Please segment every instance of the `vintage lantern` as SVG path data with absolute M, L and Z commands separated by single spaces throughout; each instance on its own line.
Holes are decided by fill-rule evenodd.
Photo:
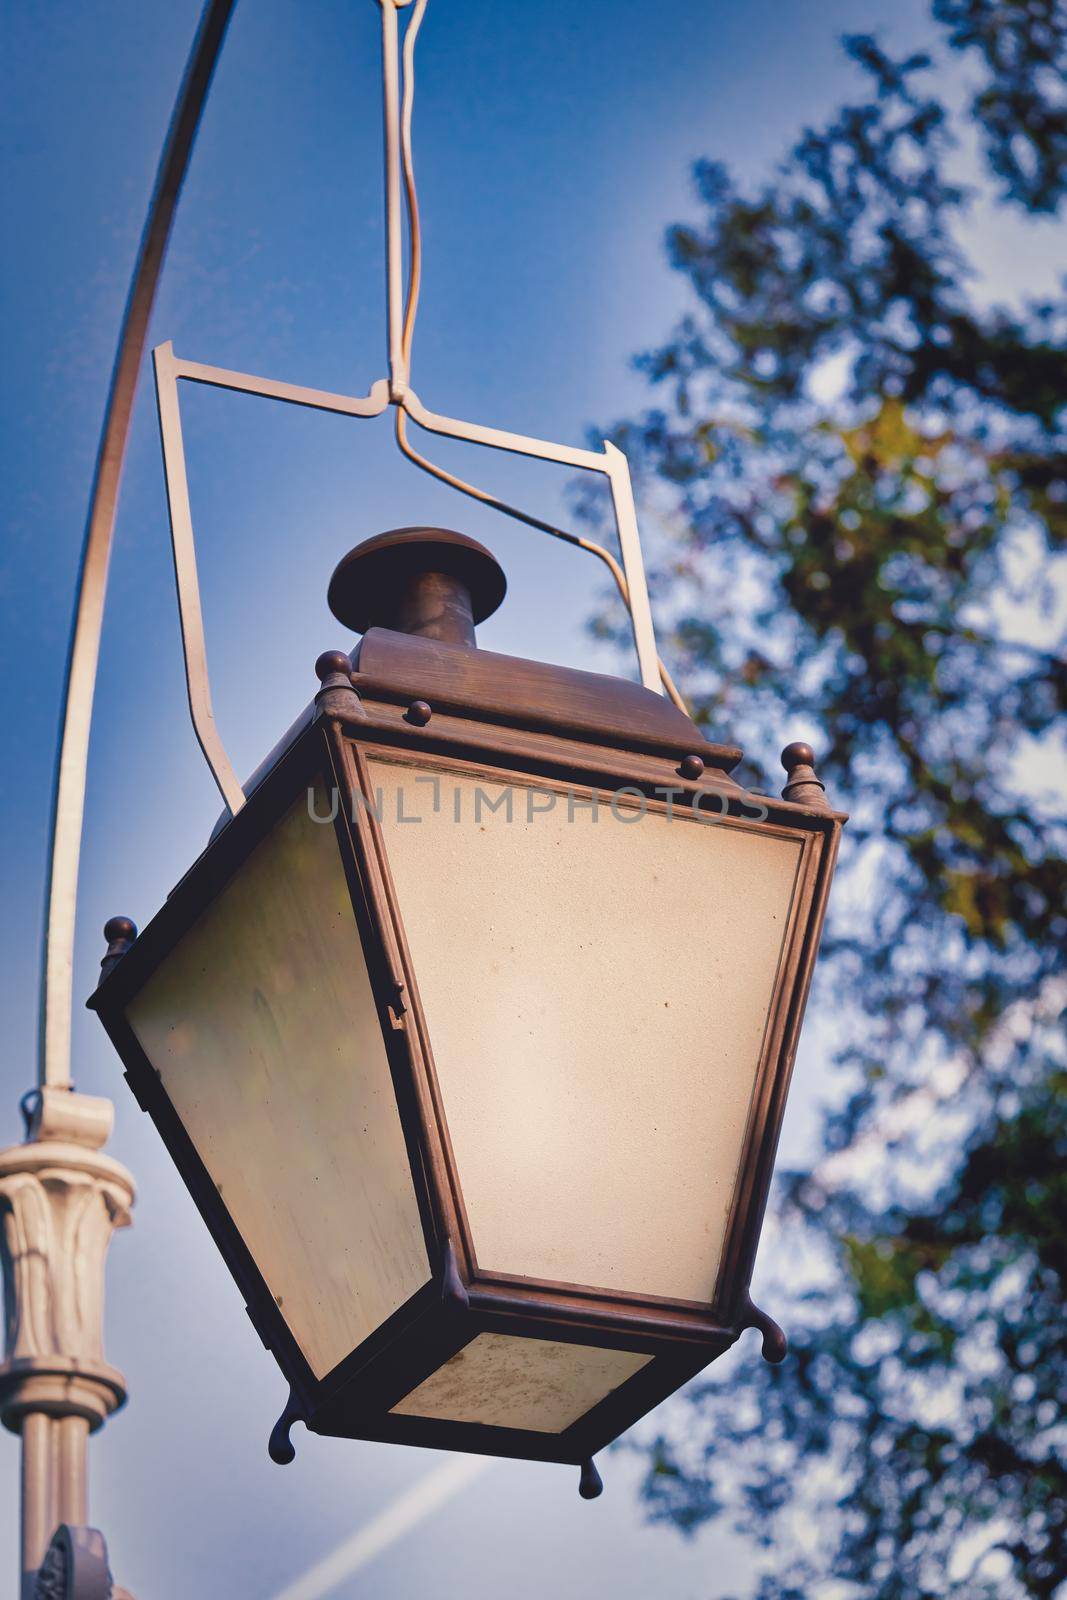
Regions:
M 755 1325 L 769 1360 L 785 1355 L 782 1331 L 750 1302 L 748 1287 L 840 830 L 802 744 L 788 747 L 785 799 L 754 796 L 731 779 L 740 751 L 708 741 L 678 706 L 635 683 L 480 651 L 473 630 L 504 598 L 505 576 L 488 550 L 443 529 L 403 529 L 360 544 L 335 570 L 328 597 L 335 616 L 364 636 L 355 652 L 321 655 L 317 698 L 246 787 L 247 803 L 224 823 L 143 933 L 114 918 L 101 983 L 91 1000 L 117 1048 L 136 1099 L 153 1118 L 292 1393 L 269 1446 L 275 1461 L 292 1459 L 291 1422 L 320 1433 L 582 1464 L 582 1494 L 599 1492 L 594 1454 Z

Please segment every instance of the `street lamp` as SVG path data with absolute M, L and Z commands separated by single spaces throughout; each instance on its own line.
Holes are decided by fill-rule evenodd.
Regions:
M 90 1001 L 119 1050 L 133 1094 L 152 1117 L 292 1392 L 270 1442 L 275 1461 L 292 1459 L 291 1422 L 320 1433 L 582 1464 L 582 1494 L 600 1492 L 592 1455 L 756 1325 L 769 1360 L 785 1355 L 782 1331 L 750 1302 L 748 1287 L 842 820 L 827 804 L 806 745 L 788 747 L 785 800 L 753 796 L 730 777 L 741 751 L 708 741 L 679 707 L 637 683 L 480 651 L 473 630 L 504 598 L 505 576 L 488 550 L 460 534 L 415 527 L 361 543 L 335 570 L 328 595 L 334 615 L 364 636 L 356 652 L 320 655 L 317 697 L 245 788 L 247 803 L 225 821 L 141 936 L 125 918 L 112 920 L 102 982 Z
M 412 140 L 415 45 L 428 0 L 379 0 L 384 121 L 388 373 L 358 397 L 178 359 L 168 343 L 153 352 L 192 726 L 231 815 L 141 938 L 127 918 L 112 918 L 96 1005 L 125 1059 L 130 1083 L 155 1119 L 292 1390 L 270 1444 L 275 1460 L 292 1459 L 288 1427 L 583 1463 L 582 1494 L 600 1491 L 592 1453 L 753 1325 L 770 1360 L 785 1354 L 781 1330 L 749 1301 L 747 1287 L 842 818 L 829 811 L 807 745 L 787 748 L 785 804 L 746 794 L 729 776 L 740 752 L 704 741 L 657 653 L 628 464 L 618 447 L 577 448 L 452 417 L 424 405 L 410 384 L 423 252 Z M 87 759 L 111 546 L 134 399 L 167 241 L 234 0 L 206 0 L 159 163 L 121 326 L 96 461 L 77 584 L 52 797 L 36 1090 L 24 1099 L 26 1143 L 0 1153 L 0 1264 L 6 1309 L 0 1421 L 22 1436 L 21 1596 L 117 1599 L 102 1535 L 87 1526 L 87 1438 L 125 1399 L 124 1378 L 102 1358 L 104 1256 L 111 1231 L 128 1223 L 133 1179 L 100 1150 L 110 1129 L 110 1104 L 75 1091 L 71 1055 L 72 970 Z M 355 659 L 336 651 L 319 658 L 320 693 L 244 791 L 227 759 L 212 714 L 178 401 L 180 380 L 360 419 L 394 412 L 395 443 L 412 464 L 466 496 L 598 558 L 611 572 L 631 621 L 643 687 L 478 652 L 473 627 L 503 599 L 503 576 L 486 550 L 442 530 L 406 530 L 360 546 L 334 574 L 333 610 L 366 636 Z M 431 461 L 408 428 L 593 474 L 608 487 L 620 554 L 502 500 Z

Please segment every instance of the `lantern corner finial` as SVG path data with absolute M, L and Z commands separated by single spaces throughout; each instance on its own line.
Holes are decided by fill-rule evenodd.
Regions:
M 320 654 L 315 663 L 315 672 L 321 685 L 315 697 L 315 704 L 327 715 L 363 715 L 363 709 L 352 681 L 352 660 L 343 650 L 329 650 Z
M 328 650 L 319 655 L 315 663 L 315 674 L 324 687 L 328 687 L 327 680 L 338 676 L 348 683 L 351 678 L 351 662 L 347 654 L 340 650 Z
M 104 924 L 103 933 L 108 942 L 105 954 L 101 961 L 101 969 L 102 977 L 106 977 L 131 947 L 138 934 L 137 926 L 130 918 L 121 915 L 112 917 Z
M 814 771 L 815 754 L 811 745 L 801 740 L 786 746 L 781 755 L 782 764 L 787 774 L 788 780 L 782 791 L 783 798 L 791 802 L 808 805 L 824 810 L 831 809 L 825 797 L 825 786 Z
M 588 1500 L 594 1499 L 600 1496 L 603 1490 L 603 1480 L 591 1457 L 581 1464 L 579 1487 L 579 1493 L 582 1498 Z

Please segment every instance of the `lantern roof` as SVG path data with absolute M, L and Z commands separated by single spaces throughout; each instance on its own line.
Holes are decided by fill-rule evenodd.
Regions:
M 375 617 L 394 617 L 399 599 L 430 573 L 450 578 L 468 603 L 472 621 L 480 621 L 497 609 L 507 589 L 504 575 L 491 551 L 464 534 L 437 528 L 413 527 L 393 530 L 361 542 L 337 565 L 329 589 L 330 609 L 363 637 L 351 652 L 335 652 L 349 663 L 350 681 L 372 719 L 417 721 L 409 713 L 413 703 L 426 708 L 440 728 L 445 721 L 602 746 L 610 750 L 624 749 L 677 766 L 687 760 L 714 775 L 717 786 L 733 791 L 740 788 L 729 775 L 743 757 L 737 746 L 709 741 L 695 722 L 672 701 L 629 679 L 479 649 L 472 645 L 375 624 Z M 247 797 L 259 786 L 316 716 L 316 695 L 242 787 Z M 214 838 L 230 817 L 224 812 L 212 833 Z

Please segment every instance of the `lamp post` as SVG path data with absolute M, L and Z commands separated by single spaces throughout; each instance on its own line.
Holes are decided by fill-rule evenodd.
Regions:
M 581 1464 L 583 1495 L 600 1492 L 593 1455 L 755 1325 L 769 1360 L 785 1356 L 785 1337 L 748 1292 L 790 1074 L 843 818 L 830 810 L 804 745 L 788 747 L 785 800 L 751 795 L 730 776 L 741 751 L 706 739 L 679 707 L 635 683 L 480 651 L 473 630 L 504 598 L 504 575 L 487 549 L 460 534 L 416 527 L 369 539 L 340 562 L 328 590 L 332 612 L 364 637 L 355 652 L 320 655 L 316 699 L 245 787 L 246 803 L 225 821 L 142 934 L 115 918 L 101 983 L 91 1000 L 124 1062 L 129 1086 L 155 1123 L 291 1390 L 269 1452 L 284 1463 L 294 1420 L 315 1432 Z

